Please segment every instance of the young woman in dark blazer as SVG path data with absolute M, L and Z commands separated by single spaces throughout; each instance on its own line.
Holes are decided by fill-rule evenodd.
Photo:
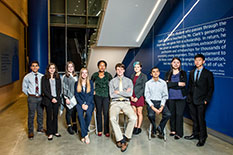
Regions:
M 186 88 L 187 76 L 185 71 L 181 70 L 181 61 L 178 57 L 174 57 L 171 62 L 171 70 L 168 71 L 165 76 L 165 81 L 167 82 L 169 94 L 168 105 L 169 111 L 170 109 L 171 115 L 170 121 L 171 131 L 170 136 L 174 136 L 174 139 L 178 140 L 179 139 L 182 137 L 183 137 L 183 111 L 184 113 L 186 94 L 187 96 Z
M 81 141 L 89 145 L 90 141 L 88 134 L 88 127 L 89 127 L 92 116 L 92 114 L 94 107 L 93 96 L 94 92 L 93 83 L 90 79 L 89 81 L 88 71 L 86 68 L 82 68 L 80 71 L 79 79 L 78 80 L 75 84 L 75 92 L 74 94 L 76 99 L 78 103 L 76 106 L 78 114 L 78 118 L 81 130 Z M 84 113 L 85 111 L 85 115 L 84 117 Z
M 134 87 L 133 92 L 133 94 L 131 98 L 131 104 L 134 110 L 136 115 L 137 115 L 137 119 L 133 132 L 133 134 L 137 134 L 141 133 L 141 126 L 143 118 L 143 116 L 142 112 L 145 100 L 144 97 L 145 84 L 147 81 L 147 76 L 141 72 L 142 66 L 142 64 L 138 61 L 137 61 L 133 63 L 135 74 L 134 72 L 131 76 L 131 79 L 133 82 Z
M 47 67 L 45 75 L 42 78 L 42 86 L 43 104 L 44 104 L 46 108 L 47 118 L 46 122 L 47 126 L 47 130 L 48 140 L 52 140 L 53 139 L 53 135 L 57 137 L 61 137 L 61 136 L 58 132 L 58 112 L 59 106 L 61 102 L 61 96 L 60 98 L 61 92 L 61 82 L 56 65 L 52 63 L 50 63 Z

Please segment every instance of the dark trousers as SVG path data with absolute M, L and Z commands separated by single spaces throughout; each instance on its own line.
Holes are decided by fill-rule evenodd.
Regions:
M 41 97 L 39 98 L 31 96 L 28 96 L 28 133 L 33 133 L 34 131 L 34 124 L 35 110 L 37 113 L 37 122 L 38 126 L 37 129 L 38 131 L 43 129 L 43 105 L 40 103 L 42 103 L 42 99 Z
M 66 119 L 67 125 L 71 125 L 71 120 L 72 118 L 72 123 L 76 123 L 76 115 L 77 109 L 76 111 L 76 106 L 74 106 L 74 107 L 70 109 L 67 107 L 66 108 Z
M 46 122 L 47 126 L 47 135 L 55 134 L 58 133 L 58 114 L 59 104 L 57 103 L 53 103 L 51 102 L 50 104 L 46 106 L 47 120 Z
M 199 136 L 200 141 L 201 140 L 205 140 L 207 137 L 207 133 L 205 117 L 206 105 L 202 104 L 200 105 L 196 105 L 192 103 L 189 103 L 188 105 L 190 110 L 190 114 L 193 122 L 193 134 Z
M 166 105 L 165 105 L 162 112 L 162 120 L 160 122 L 159 126 L 162 132 L 164 130 L 165 126 L 171 115 L 170 111 L 169 110 Z M 156 116 L 154 111 L 152 110 L 150 106 L 147 106 L 148 113 L 148 117 L 150 121 L 151 122 L 153 127 L 152 130 L 155 134 L 156 133 L 156 129 L 155 116 Z M 159 109 L 161 107 L 160 103 L 162 102 L 160 101 L 152 101 L 154 105 L 155 108 Z
M 80 104 L 78 104 L 76 105 L 78 116 L 78 118 L 81 130 L 81 135 L 83 139 L 86 135 L 87 135 L 89 130 L 88 129 L 89 126 L 91 121 L 92 115 L 93 109 L 94 111 L 94 106 L 93 104 L 89 105 L 87 110 L 85 111 L 82 108 Z M 85 116 L 84 113 L 84 111 L 85 112 Z
M 181 137 L 183 137 L 183 116 L 185 105 L 185 100 L 180 99 L 179 101 L 179 99 L 175 100 L 171 99 L 172 100 L 168 100 L 168 106 L 170 113 L 171 111 L 170 123 L 171 131 L 177 132 L 176 133 L 177 135 Z
M 97 114 L 97 127 L 98 132 L 102 132 L 102 112 L 103 110 L 104 120 L 104 134 L 109 133 L 109 97 L 103 97 L 95 95 L 94 99 L 95 99 L 96 110 Z

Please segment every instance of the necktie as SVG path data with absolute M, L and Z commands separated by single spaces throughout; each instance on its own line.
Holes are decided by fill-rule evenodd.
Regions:
M 199 75 L 199 72 L 201 71 L 197 70 L 196 79 L 195 83 L 196 82 L 197 83 Z
M 36 73 L 35 75 L 35 87 L 36 85 L 35 90 L 36 96 L 40 95 L 39 94 L 39 91 L 38 78 Z
M 119 83 L 119 90 L 120 92 L 123 91 L 122 78 L 120 78 Z M 125 98 L 121 97 L 120 100 L 123 100 Z
M 122 80 L 122 78 L 120 78 L 119 83 L 119 91 L 123 91 Z

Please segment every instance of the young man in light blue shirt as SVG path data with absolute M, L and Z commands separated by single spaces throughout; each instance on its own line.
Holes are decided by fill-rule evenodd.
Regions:
M 168 98 L 168 92 L 167 85 L 165 81 L 159 78 L 160 72 L 159 68 L 155 67 L 151 69 L 151 74 L 152 78 L 150 80 L 146 82 L 145 89 L 145 98 L 148 105 L 147 107 L 148 113 L 148 117 L 153 126 L 152 131 L 152 137 L 155 137 L 156 131 L 157 130 L 159 133 L 158 137 L 162 139 L 164 138 L 164 134 L 163 131 L 167 122 L 169 119 L 171 115 L 171 114 L 167 107 L 165 103 Z M 161 112 L 162 114 L 162 120 L 161 120 L 159 125 L 156 129 L 155 116 L 155 112 L 158 116 Z
M 41 102 L 42 102 L 41 91 L 41 78 L 44 75 L 38 72 L 39 68 L 39 64 L 38 61 L 32 61 L 30 69 L 33 71 L 29 73 L 24 77 L 22 86 L 22 90 L 28 97 L 28 137 L 29 139 L 33 139 L 34 135 L 34 123 L 35 111 L 37 111 L 37 125 L 38 123 L 37 131 L 38 133 L 42 133 L 44 132 L 43 125 L 43 108 Z

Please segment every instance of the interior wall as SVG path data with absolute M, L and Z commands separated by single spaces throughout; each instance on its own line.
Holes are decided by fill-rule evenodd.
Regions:
M 115 65 L 120 62 L 122 62 L 125 56 L 128 51 L 128 48 L 109 47 L 96 47 L 92 49 L 90 54 L 87 67 L 89 71 L 89 75 L 91 75 L 95 72 L 98 71 L 97 64 L 99 60 L 105 60 L 107 63 L 107 71 L 112 74 L 113 77 L 115 74 Z
M 194 69 L 194 56 L 198 53 L 202 53 L 205 55 L 206 59 L 205 67 L 214 73 L 215 90 L 211 102 L 207 105 L 206 118 L 207 127 L 220 133 L 233 138 L 233 121 L 232 112 L 233 106 L 232 102 L 233 74 L 232 70 L 233 62 L 233 52 L 232 54 L 233 46 L 233 1 L 223 0 L 222 1 L 214 0 L 211 2 L 207 1 L 185 0 L 176 1 L 171 0 L 167 4 L 147 36 L 140 48 L 131 49 L 127 54 L 123 62 L 127 68 L 126 72 L 129 76 L 133 71 L 132 63 L 136 60 L 142 61 L 143 72 L 147 74 L 150 79 L 150 70 L 154 65 L 160 68 L 161 73 L 160 77 L 164 79 L 165 72 L 169 70 L 171 59 L 175 56 L 179 57 L 182 62 L 182 69 L 186 71 L 189 76 L 190 70 Z M 184 19 L 167 41 L 165 41 L 166 39 L 172 31 L 182 19 Z M 189 14 L 185 16 L 188 11 L 191 10 Z M 188 107 L 187 109 L 186 114 L 188 114 Z
M 16 1 L 10 0 L 12 1 L 8 1 L 0 2 L 0 15 L 1 13 L 0 20 L 0 28 L 1 26 L 0 32 L 16 39 L 19 41 L 19 80 L 13 83 L 0 87 L 0 110 L 1 110 L 8 105 L 16 100 L 21 93 L 21 86 L 22 80 L 25 74 L 25 61 L 24 40 L 24 33 L 25 23 L 27 26 L 27 1 L 25 0 L 20 0 Z

